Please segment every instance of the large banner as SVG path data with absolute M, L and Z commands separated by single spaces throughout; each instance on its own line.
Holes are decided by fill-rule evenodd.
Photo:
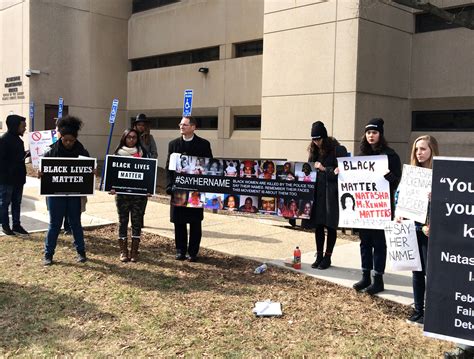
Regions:
M 386 155 L 379 156 L 367 156 L 338 158 L 338 164 L 339 172 L 338 179 L 339 201 L 339 227 L 346 228 L 384 229 L 385 224 L 391 220 L 391 212 L 389 182 L 383 177 L 388 169 L 388 160 Z
M 174 205 L 199 208 L 220 209 L 250 213 L 258 213 L 281 216 L 287 218 L 300 218 L 309 219 L 314 198 L 314 189 L 316 177 L 316 172 L 309 163 L 267 160 L 253 160 L 211 159 L 177 154 L 173 154 L 170 158 L 170 164 L 169 169 L 176 171 L 174 187 Z
M 424 335 L 474 346 L 474 182 L 474 158 L 457 158 L 435 157 L 433 167 L 433 181 L 431 203 L 430 230 L 428 252 L 428 263 L 425 318 L 424 323 Z
M 422 224 L 426 223 L 429 200 L 429 193 L 431 192 L 432 174 L 432 170 L 430 169 L 408 165 L 404 165 L 401 181 L 398 188 L 398 194 L 397 205 L 395 211 L 395 215 L 398 217 L 402 217 L 413 220 Z
M 55 196 L 85 196 L 94 194 L 95 184 L 95 177 L 94 170 L 96 167 L 96 158 L 75 158 L 41 157 L 40 162 L 39 169 L 41 173 L 40 188 L 40 195 Z
M 37 131 L 29 133 L 29 146 L 31 157 L 32 164 L 33 168 L 38 169 L 39 167 L 39 163 L 40 157 L 42 157 L 47 150 L 49 150 L 50 145 L 54 143 L 58 140 L 58 136 L 56 130 L 50 130 L 48 131 Z
M 392 271 L 421 271 L 422 269 L 419 250 L 417 240 L 415 225 L 413 221 L 403 221 L 399 223 L 395 222 L 389 222 L 386 224 L 384 229 L 387 248 L 387 256 L 390 262 Z
M 105 180 L 104 191 L 115 190 L 116 193 L 121 194 L 140 195 L 155 194 L 156 185 L 157 167 L 158 164 L 156 159 L 144 158 L 139 158 L 128 156 L 107 155 L 105 166 Z

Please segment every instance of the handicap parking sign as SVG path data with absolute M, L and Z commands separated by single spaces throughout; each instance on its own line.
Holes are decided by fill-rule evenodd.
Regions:
M 192 111 L 193 91 L 192 89 L 186 89 L 184 92 L 183 114 L 183 117 L 187 117 L 191 116 Z

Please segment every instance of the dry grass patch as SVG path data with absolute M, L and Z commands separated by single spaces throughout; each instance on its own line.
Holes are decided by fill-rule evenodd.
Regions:
M 252 274 L 256 262 L 204 250 L 202 261 L 197 263 L 174 261 L 174 242 L 146 233 L 141 246 L 141 261 L 135 264 L 119 262 L 116 241 L 117 226 L 108 226 L 85 232 L 89 259 L 85 264 L 76 263 L 71 237 L 60 237 L 55 259 L 58 263 L 46 269 L 41 263 L 43 234 L 36 234 L 25 240 L 13 237 L 0 237 L 0 356 L 30 356 L 78 355 L 83 356 L 195 356 L 240 357 L 273 356 L 278 357 L 297 356 L 438 357 L 453 347 L 448 343 L 422 337 L 421 330 L 404 322 L 410 309 L 380 299 L 358 294 L 351 290 L 281 269 L 272 267 L 261 276 Z M 283 318 L 257 318 L 250 312 L 255 301 L 269 298 L 282 303 L 284 314 Z

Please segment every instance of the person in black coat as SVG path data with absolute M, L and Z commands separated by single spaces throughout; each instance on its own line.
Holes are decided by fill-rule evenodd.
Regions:
M 6 120 L 8 131 L 0 137 L 0 220 L 2 224 L 2 231 L 7 235 L 28 235 L 28 233 L 21 225 L 20 217 L 23 188 L 26 181 L 26 172 L 25 159 L 29 153 L 24 148 L 24 144 L 21 138 L 26 130 L 26 119 L 18 115 L 9 115 Z M 12 222 L 14 226 L 10 227 L 8 211 L 11 204 Z
M 345 147 L 340 145 L 338 141 L 332 137 L 328 137 L 327 131 L 324 125 L 320 120 L 312 124 L 311 135 L 312 141 L 308 149 L 309 154 L 309 158 L 308 162 L 314 162 L 317 173 L 315 189 L 315 198 L 311 214 L 311 220 L 315 226 L 315 236 L 317 253 L 315 262 L 312 264 L 312 268 L 327 269 L 331 264 L 331 257 L 336 241 L 339 212 L 338 201 L 338 185 L 337 181 L 338 167 L 337 157 L 343 157 L 347 156 L 347 151 Z M 326 250 L 323 255 L 325 236 L 325 229 L 327 233 Z
M 181 207 L 170 205 L 170 221 L 174 223 L 175 230 L 176 260 L 183 260 L 187 259 L 192 262 L 196 261 L 199 250 L 202 233 L 201 223 L 203 219 L 203 208 L 193 208 Z M 193 156 L 211 158 L 213 157 L 210 143 L 206 140 L 196 135 L 194 132 L 196 128 L 196 122 L 194 118 L 190 117 L 183 117 L 179 125 L 181 136 L 169 143 L 166 167 L 167 171 L 167 182 L 166 193 L 172 195 L 171 201 L 173 201 L 173 185 L 176 172 L 168 170 L 171 153 L 179 153 Z M 188 245 L 187 223 L 191 224 L 190 225 L 189 247 Z M 187 252 L 190 257 L 185 257 Z

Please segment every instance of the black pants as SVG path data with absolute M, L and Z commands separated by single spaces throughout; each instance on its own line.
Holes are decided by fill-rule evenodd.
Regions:
M 370 229 L 361 229 L 359 233 L 360 239 L 361 241 L 360 246 L 361 262 L 363 271 L 369 271 L 374 270 L 376 274 L 384 274 L 386 260 L 387 248 L 385 239 L 384 230 Z
M 175 231 L 175 238 L 176 250 L 177 254 L 181 254 L 185 255 L 187 253 L 192 257 L 197 257 L 199 251 L 202 233 L 201 221 L 188 223 L 190 224 L 189 246 L 188 247 L 187 223 L 174 223 Z
M 317 253 L 322 254 L 324 250 L 325 234 L 325 227 L 327 230 L 326 254 L 332 254 L 336 242 L 337 234 L 337 230 L 333 228 L 327 227 L 323 225 L 316 225 L 315 232 L 316 247 Z
M 424 235 L 422 231 L 416 231 L 417 239 L 422 269 L 421 271 L 413 271 L 413 292 L 414 298 L 415 310 L 420 313 L 424 313 L 424 309 L 425 289 L 426 285 L 425 281 L 426 275 L 427 251 L 428 243 L 428 236 Z

